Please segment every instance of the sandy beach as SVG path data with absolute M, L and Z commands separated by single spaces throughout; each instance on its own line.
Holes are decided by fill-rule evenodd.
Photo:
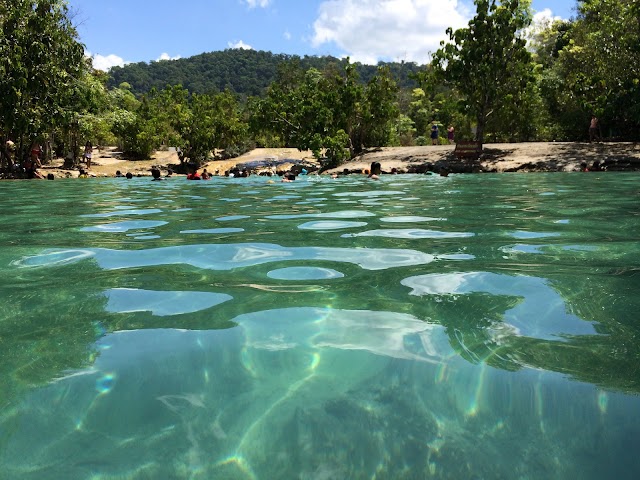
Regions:
M 338 168 L 323 172 L 329 174 L 346 170 L 350 172 L 360 172 L 369 168 L 372 162 L 380 162 L 383 171 L 388 173 L 395 169 L 400 173 L 423 173 L 428 170 L 438 170 L 445 166 L 451 173 L 482 172 L 579 171 L 582 162 L 590 166 L 597 160 L 610 171 L 640 171 L 640 144 L 625 142 L 586 143 L 572 142 L 533 142 L 529 143 L 513 143 L 485 144 L 480 160 L 463 160 L 455 158 L 453 145 L 398 147 L 387 147 L 371 150 L 342 165 Z M 111 147 L 95 152 L 89 175 L 96 177 L 113 177 L 118 170 L 123 174 L 130 172 L 135 176 L 148 176 L 152 167 L 157 166 L 165 173 L 170 168 L 180 163 L 176 151 L 156 151 L 150 160 L 131 160 L 124 158 Z M 258 160 L 274 160 L 281 162 L 286 159 L 304 162 L 312 167 L 320 167 L 318 162 L 309 151 L 299 151 L 293 148 L 279 148 L 275 149 L 257 148 L 235 159 L 210 161 L 203 166 L 211 173 L 221 175 L 235 167 L 242 169 L 245 164 Z M 56 178 L 77 177 L 79 171 L 63 169 L 63 159 L 57 159 L 39 170 L 44 174 L 53 173 Z M 277 169 L 285 172 L 294 164 L 284 162 Z

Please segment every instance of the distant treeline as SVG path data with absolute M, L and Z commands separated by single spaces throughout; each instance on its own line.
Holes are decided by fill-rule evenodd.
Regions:
M 161 90 L 168 86 L 181 85 L 190 92 L 198 94 L 220 92 L 227 90 L 242 96 L 263 96 L 268 86 L 277 79 L 279 65 L 292 62 L 297 63 L 304 71 L 313 68 L 323 71 L 333 65 L 342 71 L 348 63 L 348 59 L 340 59 L 330 56 L 300 56 L 242 49 L 228 49 L 223 51 L 209 52 L 183 59 L 133 63 L 120 67 L 113 67 L 110 71 L 109 87 L 116 87 L 123 83 L 129 83 L 133 94 L 146 94 L 153 88 Z M 391 75 L 400 89 L 412 89 L 418 87 L 418 83 L 411 77 L 425 67 L 412 62 L 381 62 L 377 65 L 354 64 L 361 83 L 367 83 L 376 75 L 379 66 L 385 66 L 389 68 Z

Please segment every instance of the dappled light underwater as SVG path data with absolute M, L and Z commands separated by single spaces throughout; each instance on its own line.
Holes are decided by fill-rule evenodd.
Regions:
M 14 479 L 418 479 L 425 478 L 640 479 L 640 373 L 640 294 L 640 191 L 638 174 L 592 174 L 384 176 L 377 182 L 358 175 L 335 179 L 308 176 L 289 183 L 272 183 L 262 177 L 191 182 L 176 178 L 157 183 L 144 178 L 5 184 L 0 192 L 3 220 L 0 255 L 0 478 Z

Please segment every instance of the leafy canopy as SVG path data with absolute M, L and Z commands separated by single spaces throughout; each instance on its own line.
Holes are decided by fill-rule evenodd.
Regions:
M 508 106 L 515 94 L 524 89 L 533 80 L 531 58 L 521 31 L 530 24 L 529 1 L 505 0 L 501 2 L 494 0 L 475 0 L 476 14 L 470 21 L 467 28 L 462 28 L 455 31 L 448 29 L 449 43 L 441 42 L 441 47 L 434 55 L 432 63 L 433 70 L 423 75 L 423 82 L 427 80 L 427 76 L 432 72 L 435 77 L 453 86 L 462 97 L 461 109 L 467 114 L 475 118 L 477 125 L 477 140 L 483 143 L 485 126 L 489 116 Z
M 84 67 L 84 48 L 71 21 L 66 3 L 61 0 L 0 0 L 0 127 L 5 135 L 18 141 L 19 156 L 28 149 L 30 143 L 54 128 L 64 115 L 70 100 L 69 93 L 81 75 Z

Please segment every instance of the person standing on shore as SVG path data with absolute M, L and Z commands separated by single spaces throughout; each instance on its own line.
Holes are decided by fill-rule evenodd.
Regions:
M 589 141 L 592 142 L 600 139 L 598 118 L 594 115 L 591 119 L 589 129 Z
M 93 150 L 92 145 L 90 141 L 87 141 L 86 143 L 84 152 L 83 157 L 85 160 L 87 169 L 89 169 L 91 165 L 92 156 L 92 152 Z
M 430 135 L 432 142 L 433 145 L 438 145 L 438 142 L 439 132 L 437 123 L 433 120 L 431 128 L 431 133 Z
M 454 138 L 455 134 L 455 130 L 453 126 L 451 125 L 450 125 L 447 131 L 447 135 L 449 143 L 450 144 L 454 144 L 455 142 Z

